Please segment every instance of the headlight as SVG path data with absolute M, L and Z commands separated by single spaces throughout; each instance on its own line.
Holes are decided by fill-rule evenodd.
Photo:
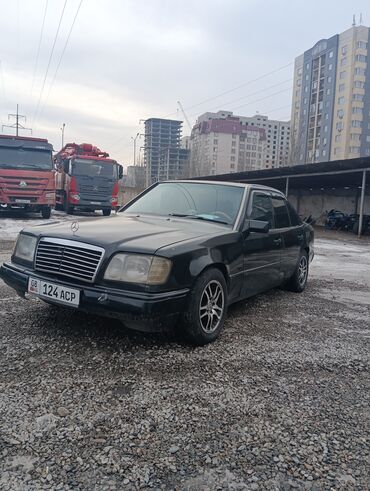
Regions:
M 119 253 L 112 258 L 106 270 L 104 277 L 107 280 L 123 282 L 147 284 L 148 285 L 159 285 L 165 283 L 170 272 L 172 262 L 164 258 L 153 256 L 130 254 L 123 254 Z
M 76 194 L 71 194 L 70 197 L 75 200 L 78 201 L 80 200 L 80 195 Z
M 20 233 L 14 250 L 14 256 L 20 259 L 27 260 L 25 261 L 33 262 L 35 250 L 37 242 L 37 238 L 36 237 Z

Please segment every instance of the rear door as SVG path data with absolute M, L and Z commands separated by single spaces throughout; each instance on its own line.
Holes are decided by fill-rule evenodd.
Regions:
M 244 279 L 243 292 L 244 296 L 251 296 L 274 287 L 281 283 L 280 260 L 283 243 L 282 237 L 280 231 L 274 229 L 273 220 L 273 207 L 269 193 L 263 191 L 256 190 L 252 191 L 248 206 L 246 219 L 251 220 L 257 220 L 269 222 L 271 229 L 268 233 L 246 231 L 243 240 L 244 270 Z
M 283 196 L 273 194 L 271 199 L 273 204 L 275 225 L 275 229 L 280 231 L 283 241 L 283 252 L 281 258 L 281 272 L 284 278 L 290 278 L 296 269 L 299 254 L 304 238 L 303 227 L 298 216 L 293 214 L 294 209 L 292 207 Z

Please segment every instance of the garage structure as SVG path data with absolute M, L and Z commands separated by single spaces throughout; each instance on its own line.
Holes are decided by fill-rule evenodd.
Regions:
M 361 234 L 364 214 L 370 214 L 370 157 L 359 158 L 286 167 L 208 176 L 203 178 L 207 180 L 245 182 L 270 186 L 280 190 L 286 194 L 299 213 L 303 217 L 311 215 L 320 223 L 326 211 L 336 209 L 349 214 L 359 214 L 359 237 Z

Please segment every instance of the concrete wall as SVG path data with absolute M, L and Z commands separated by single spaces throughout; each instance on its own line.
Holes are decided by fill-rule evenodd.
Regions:
M 288 197 L 290 202 L 294 205 L 301 217 L 305 217 L 311 215 L 318 220 L 317 224 L 323 224 L 325 220 L 325 212 L 334 209 L 341 211 L 348 214 L 354 213 L 358 213 L 360 202 L 360 190 L 358 190 L 356 197 L 353 190 L 337 190 L 330 192 L 301 191 L 291 190 Z M 370 194 L 366 194 L 365 197 L 364 213 L 370 215 Z

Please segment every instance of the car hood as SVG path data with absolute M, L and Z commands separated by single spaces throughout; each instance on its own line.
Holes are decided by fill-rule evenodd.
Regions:
M 45 224 L 25 229 L 25 232 L 44 237 L 60 238 L 84 242 L 110 249 L 134 252 L 154 253 L 161 248 L 176 243 L 190 240 L 209 235 L 220 234 L 231 229 L 219 224 L 191 219 L 185 219 L 170 217 L 134 216 L 119 214 L 108 218 L 101 218 L 76 220 L 79 229 L 73 234 L 71 227 L 73 222 L 62 223 L 58 222 Z

